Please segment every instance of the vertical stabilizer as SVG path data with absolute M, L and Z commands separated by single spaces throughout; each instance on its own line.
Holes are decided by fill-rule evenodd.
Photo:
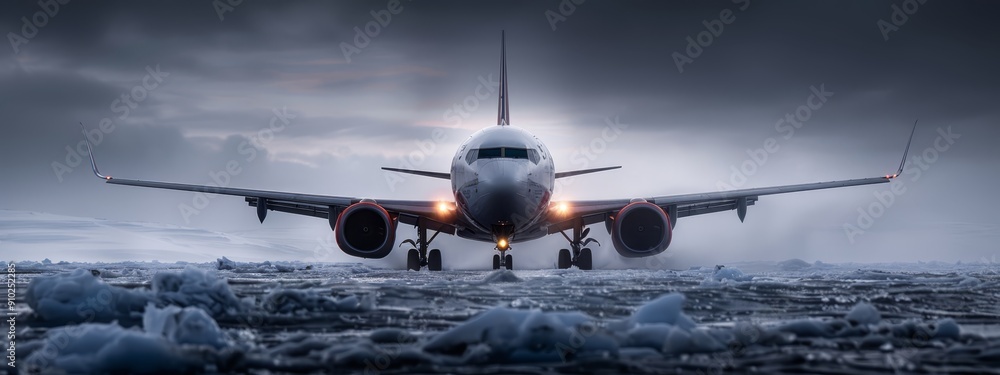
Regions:
M 505 52 L 505 34 L 502 30 L 501 39 L 500 75 L 499 83 L 498 114 L 498 125 L 502 126 L 510 124 L 509 113 L 509 107 L 507 85 L 507 74 Z

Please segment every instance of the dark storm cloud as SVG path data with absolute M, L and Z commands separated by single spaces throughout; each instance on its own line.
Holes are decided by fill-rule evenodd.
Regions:
M 354 45 L 357 34 L 387 10 L 388 1 L 287 2 L 245 1 L 220 15 L 210 2 L 68 2 L 23 44 L 0 46 L 0 113 L 4 122 L 0 146 L 4 175 L 0 207 L 231 229 L 259 228 L 239 198 L 217 198 L 198 216 L 183 218 L 177 207 L 191 202 L 191 194 L 102 186 L 81 163 L 60 175 L 52 163 L 64 163 L 82 139 L 75 124 L 82 120 L 93 132 L 105 118 L 115 124 L 95 150 L 107 172 L 130 177 L 203 183 L 232 160 L 238 162 L 242 172 L 231 179 L 230 185 L 331 194 L 417 198 L 448 196 L 448 187 L 411 176 L 400 186 L 391 185 L 377 168 L 384 165 L 446 171 L 453 149 L 473 131 L 494 121 L 495 96 L 474 97 L 483 81 L 496 80 L 499 30 L 507 30 L 512 120 L 546 140 L 558 157 L 558 169 L 622 164 L 614 179 L 578 179 L 566 189 L 573 198 L 712 191 L 769 138 L 781 139 L 781 149 L 747 177 L 745 187 L 858 177 L 889 172 L 898 159 L 910 122 L 922 120 L 914 145 L 918 153 L 933 145 L 938 128 L 954 127 L 964 137 L 925 172 L 878 225 L 948 239 L 955 222 L 998 224 L 981 203 L 997 185 L 996 169 L 1000 89 L 1000 33 L 992 20 L 1000 6 L 990 1 L 925 2 L 885 39 L 878 25 L 906 1 L 677 1 L 556 1 L 407 1 L 365 46 Z M 735 227 L 729 214 L 688 220 L 677 251 L 715 247 L 738 248 L 750 254 L 774 247 L 813 249 L 815 258 L 846 246 L 841 224 L 856 220 L 856 209 L 873 201 L 871 190 L 861 189 L 767 198 L 743 227 Z M 41 8 L 37 0 L 2 4 L 0 30 L 8 43 Z M 787 141 L 775 125 L 807 104 L 816 87 L 835 93 Z M 579 158 L 580 150 L 591 151 L 607 120 L 617 116 L 629 127 L 592 161 Z M 867 242 L 851 245 L 843 259 L 870 253 L 890 234 L 874 227 Z M 708 32 L 704 23 L 724 27 L 708 46 L 690 47 L 688 41 Z M 150 67 L 170 73 L 154 90 L 139 89 Z M 122 118 L 121 96 L 145 91 L 143 99 Z M 277 131 L 271 128 L 275 110 L 295 117 Z M 246 144 L 263 136 L 269 136 L 249 161 Z M 712 228 L 733 230 L 733 240 L 721 241 Z M 989 255 L 980 239 L 967 254 Z M 626 191 L 613 180 L 644 180 Z M 690 58 L 681 72 L 676 63 L 679 54 Z M 428 143 L 437 127 L 446 139 Z M 733 12 L 729 23 L 716 22 L 726 10 Z M 276 218 L 277 223 L 300 223 L 291 218 Z M 455 117 L 458 104 L 468 117 Z M 775 257 L 800 254 L 791 249 Z M 560 247 L 557 240 L 539 246 Z M 692 58 L 689 47 L 702 50 Z

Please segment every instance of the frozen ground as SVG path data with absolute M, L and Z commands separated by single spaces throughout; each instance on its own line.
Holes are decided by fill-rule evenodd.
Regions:
M 799 261 L 746 263 L 673 270 L 554 270 L 409 272 L 354 263 L 296 262 L 316 254 L 290 244 L 180 227 L 7 211 L 0 213 L 0 260 L 16 259 L 15 341 L 16 372 L 25 373 L 500 373 L 815 373 L 838 374 L 893 373 L 1000 373 L 1000 265 L 990 259 L 975 263 L 824 264 Z M 48 257 L 56 262 L 19 261 Z M 193 263 L 167 261 L 182 258 Z
M 758 372 L 763 373 L 1000 373 L 1000 274 L 995 264 L 912 264 L 834 265 L 797 262 L 745 264 L 684 270 L 582 271 L 575 270 L 414 272 L 371 268 L 360 264 L 243 263 L 226 261 L 196 264 L 132 263 L 15 263 L 19 276 L 17 342 L 18 369 L 23 371 L 110 372 L 408 373 L 415 372 L 500 373 L 678 373 Z

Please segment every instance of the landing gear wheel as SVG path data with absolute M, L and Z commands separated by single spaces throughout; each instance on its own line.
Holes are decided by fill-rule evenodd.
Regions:
M 505 258 L 505 268 L 508 270 L 512 270 L 512 257 L 509 253 Z
M 577 259 L 577 265 L 579 269 L 584 270 L 592 270 L 592 253 L 591 249 L 587 248 L 583 248 L 580 253 Z
M 494 254 L 493 259 L 493 269 L 496 270 L 500 269 L 500 259 L 501 259 L 499 254 Z
M 439 249 L 431 249 L 428 255 L 428 261 L 427 266 L 429 271 L 441 271 L 442 267 L 442 262 L 441 253 Z
M 410 249 L 407 254 L 407 270 L 419 271 L 421 266 L 420 263 L 420 259 L 419 252 L 415 249 Z
M 571 267 L 572 263 L 571 255 L 569 249 L 560 249 L 558 257 L 558 269 L 567 269 Z

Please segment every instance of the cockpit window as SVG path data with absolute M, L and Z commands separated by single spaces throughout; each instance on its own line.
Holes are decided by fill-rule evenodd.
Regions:
M 502 148 L 484 148 L 479 150 L 478 155 L 478 159 L 498 158 L 502 157 Z
M 537 150 L 533 149 L 529 149 L 527 150 L 528 154 L 528 158 L 532 163 L 537 164 L 538 164 L 540 160 L 539 153 Z
M 528 150 L 521 148 L 504 148 L 503 156 L 507 158 L 522 159 L 528 159 Z
M 469 165 L 480 159 L 504 158 L 521 159 L 528 159 L 537 165 L 539 156 L 537 151 L 532 149 L 505 147 L 498 147 L 494 148 L 471 149 L 466 156 L 466 161 Z

